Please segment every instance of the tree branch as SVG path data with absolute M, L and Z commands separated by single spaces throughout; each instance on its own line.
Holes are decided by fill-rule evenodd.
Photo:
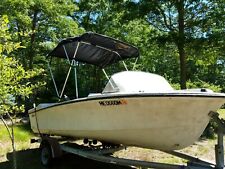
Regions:
M 157 5 L 156 7 L 159 11 L 163 18 L 164 25 L 167 26 L 165 27 L 171 31 L 175 31 L 172 27 L 172 25 L 169 25 L 167 21 L 167 17 L 163 10 L 162 10 L 160 6 Z

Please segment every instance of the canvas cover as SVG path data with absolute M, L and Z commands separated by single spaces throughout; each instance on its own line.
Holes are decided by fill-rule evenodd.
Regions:
M 63 40 L 62 40 L 52 52 L 50 52 L 48 56 L 63 58 L 75 59 L 76 61 L 89 64 L 95 65 L 100 67 L 103 68 L 107 66 L 122 60 L 129 58 L 134 58 L 139 56 L 139 52 L 137 48 L 124 42 L 115 39 L 104 35 L 98 34 L 92 32 L 88 32 L 80 36 Z M 78 42 L 80 42 L 79 45 L 76 56 L 75 53 Z

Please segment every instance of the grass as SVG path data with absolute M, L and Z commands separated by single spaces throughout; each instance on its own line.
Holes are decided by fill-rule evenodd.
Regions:
M 16 145 L 16 150 L 21 150 L 28 149 L 30 145 L 30 140 L 33 136 L 32 132 L 30 128 L 29 124 L 25 124 L 27 125 L 16 125 L 14 128 L 15 141 Z M 11 151 L 11 139 L 10 141 L 9 135 L 7 130 L 3 124 L 0 124 L 0 156 L 1 156 Z

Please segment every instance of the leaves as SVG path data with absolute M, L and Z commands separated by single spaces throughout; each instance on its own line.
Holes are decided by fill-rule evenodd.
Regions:
M 78 23 L 70 17 L 78 8 L 73 2 L 72 0 L 22 0 L 2 0 L 0 4 L 0 9 L 3 13 L 8 15 L 9 19 L 9 30 L 11 33 L 13 40 L 21 45 L 26 47 L 24 50 L 18 51 L 16 57 L 20 60 L 22 64 L 25 69 L 32 69 L 34 65 L 32 64 L 38 59 L 37 55 L 46 56 L 46 45 L 51 43 L 54 45 L 63 38 L 77 35 L 83 31 L 82 29 L 78 28 Z
M 43 83 L 33 84 L 29 82 L 31 78 L 35 77 L 43 72 L 43 70 L 41 69 L 32 70 L 28 71 L 25 71 L 21 64 L 14 58 L 10 57 L 10 55 L 13 51 L 18 49 L 21 47 L 18 43 L 14 43 L 11 39 L 11 37 L 8 30 L 8 21 L 7 16 L 3 16 L 0 20 L 0 24 L 2 28 L 0 33 L 0 37 L 6 37 L 0 42 L 1 50 L 2 48 L 0 55 L 0 111 L 1 115 L 3 113 L 15 111 L 17 112 L 22 109 L 25 106 L 17 105 L 16 97 L 21 96 L 27 97 L 31 94 L 33 90 L 42 85 L 43 85 Z

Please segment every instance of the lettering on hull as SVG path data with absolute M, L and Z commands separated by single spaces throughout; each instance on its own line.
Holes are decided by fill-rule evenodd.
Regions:
M 99 105 L 102 106 L 109 106 L 122 105 L 126 105 L 127 104 L 127 100 L 121 99 L 117 100 L 109 100 L 99 101 Z

